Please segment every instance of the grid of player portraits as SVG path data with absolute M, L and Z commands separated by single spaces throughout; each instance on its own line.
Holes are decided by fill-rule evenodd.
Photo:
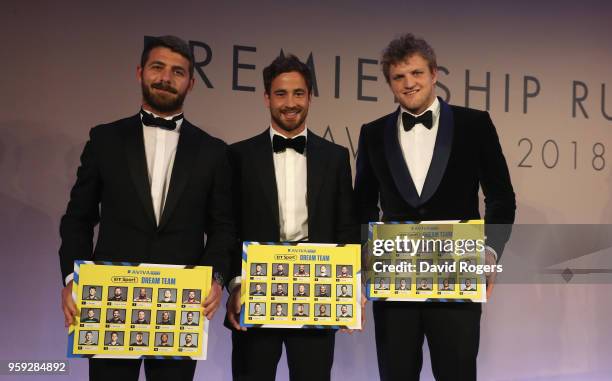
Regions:
M 441 296 L 475 296 L 478 292 L 480 287 L 484 287 L 482 283 L 483 276 L 469 271 L 470 267 L 482 263 L 481 256 L 475 253 L 468 253 L 461 255 L 455 255 L 449 252 L 427 252 L 421 251 L 412 256 L 408 253 L 396 252 L 380 257 L 386 259 L 376 259 L 384 265 L 400 265 L 404 263 L 413 263 L 415 272 L 380 272 L 371 277 L 370 294 L 374 296 L 393 297 L 413 297 L 418 294 L 430 297 Z M 429 271 L 433 265 L 442 267 L 434 267 L 436 271 Z M 446 271 L 453 268 L 454 266 L 454 271 Z
M 201 342 L 200 333 L 204 323 L 201 311 L 202 289 L 184 289 L 168 287 L 124 286 L 107 286 L 87 284 L 82 287 L 80 306 L 80 323 L 75 333 L 78 351 L 126 352 L 150 352 L 162 354 L 169 351 L 188 352 L 197 352 Z
M 292 322 L 304 324 L 308 322 L 329 323 L 347 322 L 353 320 L 356 303 L 355 293 L 357 289 L 354 273 L 355 269 L 351 264 L 309 263 L 250 263 L 248 267 L 248 301 L 246 307 L 246 323 L 255 324 L 262 320 L 277 322 Z

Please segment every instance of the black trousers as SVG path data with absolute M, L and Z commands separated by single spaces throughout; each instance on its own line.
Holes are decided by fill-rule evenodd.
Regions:
M 381 381 L 418 381 L 423 361 L 422 348 L 425 336 L 427 337 L 434 376 L 438 381 L 475 381 L 477 376 L 476 365 L 479 343 L 481 303 L 431 302 L 374 302 L 373 306 L 378 364 Z
M 136 359 L 89 359 L 89 377 L 91 381 L 107 381 L 111 380 L 122 381 L 138 381 L 141 364 L 144 360 Z M 195 373 L 196 364 L 196 360 L 169 360 L 147 359 L 144 362 L 146 379 L 149 381 L 166 381 L 170 380 L 185 381 L 192 381 Z
M 281 357 L 283 342 L 285 346 L 291 381 L 329 381 L 333 362 L 335 339 L 335 330 L 319 329 L 260 329 L 252 328 L 245 332 L 232 330 L 232 337 L 233 348 L 232 353 L 232 369 L 234 381 L 271 381 L 275 380 L 278 362 Z

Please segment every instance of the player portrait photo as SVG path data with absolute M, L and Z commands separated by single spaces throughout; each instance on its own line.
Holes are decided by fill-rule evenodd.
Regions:
M 98 331 L 92 330 L 87 330 L 83 331 L 80 331 L 79 336 L 79 344 L 82 345 L 89 345 L 93 346 L 98 345 L 98 335 L 99 335 Z
M 416 265 L 416 272 L 417 274 L 423 272 L 428 272 L 430 268 L 433 263 L 433 259 L 418 259 Z
M 315 316 L 318 317 L 330 317 L 330 304 L 317 304 L 319 303 L 315 304 L 315 312 L 316 310 Z
M 158 303 L 176 303 L 177 290 L 176 289 L 164 288 L 160 288 L 158 292 Z
M 439 291 L 454 291 L 455 289 L 455 280 L 450 277 L 440 278 Z
M 155 334 L 155 346 L 158 347 L 172 347 L 174 343 L 173 339 L 175 335 L 171 332 L 158 332 L 156 333 Z
M 180 342 L 179 346 L 186 348 L 195 348 L 197 347 L 198 339 L 198 334 L 196 333 L 181 333 L 179 338 Z
M 467 273 L 469 272 L 468 269 L 471 265 L 472 266 L 476 265 L 476 260 L 473 258 L 462 258 L 459 262 L 459 269 L 458 267 L 459 272 L 463 273 Z
M 353 315 L 352 309 L 352 305 L 350 304 L 340 304 L 336 305 L 336 316 L 340 318 L 352 318 L 352 313 Z
M 108 287 L 108 295 L 107 297 L 109 302 L 125 302 L 127 299 L 127 287 L 121 287 L 115 286 L 117 287 L 110 286 L 112 287 Z
M 294 303 L 293 306 L 293 316 L 296 317 L 308 317 L 309 315 L 309 304 L 307 303 Z
M 149 338 L 149 332 L 137 331 L 135 332 L 131 332 L 130 335 L 130 346 L 137 347 L 144 347 L 148 346 Z
M 133 302 L 135 302 L 150 303 L 152 300 L 152 296 L 153 292 L 152 288 L 138 287 L 134 289 Z
M 296 297 L 309 297 L 310 294 L 309 289 L 309 284 L 299 283 L 297 284 L 293 284 L 293 296 Z
M 252 276 L 266 276 L 267 274 L 267 266 L 266 264 L 258 263 L 253 263 L 252 265 L 251 263 L 250 274 Z
M 310 275 L 310 265 L 308 264 L 294 264 L 293 268 L 294 270 L 294 277 L 309 277 Z
M 337 265 L 336 268 L 336 277 L 339 278 L 351 278 L 353 277 L 352 270 L 352 265 Z
M 398 291 L 410 291 L 411 287 L 411 282 L 410 278 L 407 278 L 404 277 L 400 278 L 396 278 L 395 281 L 395 290 Z
M 437 272 L 439 273 L 452 273 L 453 266 L 455 263 L 456 262 L 452 259 L 443 259 L 438 262 L 438 266 L 439 265 L 443 266 L 441 268 L 442 271 Z
M 342 284 L 338 284 L 337 286 L 336 284 L 337 297 L 340 298 L 351 298 L 353 294 L 352 289 L 353 285 Z
M 468 292 L 478 291 L 477 290 L 476 279 L 470 278 L 466 278 L 461 285 L 461 291 Z
M 287 304 L 285 303 L 272 303 L 271 312 L 271 316 L 274 317 L 286 317 L 287 315 Z
M 272 296 L 280 297 L 284 297 L 288 295 L 287 292 L 287 284 L 285 283 L 273 283 L 272 288 L 273 289 Z
M 86 285 L 83 287 L 83 291 L 82 300 L 93 301 L 100 301 L 101 290 L 102 286 L 94 286 Z
M 99 323 L 100 321 L 100 309 L 96 308 L 83 308 L 81 311 L 81 322 L 84 323 Z
M 389 290 L 389 279 L 384 277 L 378 277 L 380 278 L 375 278 L 375 282 L 374 289 L 377 290 Z
M 111 324 L 125 324 L 125 318 L 126 310 L 124 309 L 112 309 L 108 308 L 106 312 L 107 316 L 106 317 L 106 323 Z
M 265 296 L 266 294 L 266 284 L 264 283 L 251 283 L 250 285 L 250 289 L 249 294 L 252 296 Z
M 106 346 L 114 347 L 115 346 L 123 346 L 124 340 L 124 332 L 122 331 L 107 331 L 105 334 L 105 339 L 104 341 Z
M 187 290 L 183 290 L 182 300 L 183 300 L 182 304 L 200 304 L 201 302 L 201 290 L 195 289 L 185 289 Z
M 131 321 L 132 319 L 132 324 L 137 324 L 146 325 L 150 324 L 151 318 L 151 312 L 150 310 L 140 309 L 133 309 L 132 312 Z
M 265 303 L 249 303 L 249 312 L 251 316 L 265 316 L 266 311 L 265 310 Z
M 331 265 L 317 264 L 315 267 L 315 276 L 318 277 L 326 278 L 331 277 Z
M 274 265 L 273 263 L 273 274 L 271 274 L 275 277 L 287 277 L 288 275 L 288 264 L 275 263 Z
M 158 310 L 156 316 L 156 324 L 159 325 L 174 325 L 175 315 L 175 311 L 167 310 Z
M 417 282 L 417 291 L 431 291 L 432 289 L 432 280 L 429 278 L 419 278 Z
M 331 285 L 329 284 L 316 284 L 315 287 L 316 293 L 315 291 L 315 296 L 321 298 L 326 298 L 331 297 Z
M 181 325 L 184 326 L 195 326 L 199 325 L 199 321 L 200 313 L 199 311 L 182 311 L 181 314 Z

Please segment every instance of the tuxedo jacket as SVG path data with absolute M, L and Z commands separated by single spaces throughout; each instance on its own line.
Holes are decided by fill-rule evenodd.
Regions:
M 372 221 L 379 221 L 379 212 L 382 208 L 382 221 L 412 221 L 480 219 L 478 193 L 481 186 L 484 194 L 485 212 L 484 219 L 486 224 L 508 224 L 504 225 L 487 225 L 487 243 L 501 256 L 505 243 L 508 239 L 515 214 L 515 197 L 508 169 L 495 128 L 487 112 L 450 105 L 439 99 L 441 108 L 437 135 L 432 159 L 421 194 L 418 194 L 403 156 L 399 140 L 397 123 L 400 109 L 390 114 L 362 126 L 360 134 L 356 167 L 355 189 L 360 223 L 365 224 Z
M 225 143 L 209 135 L 186 120 L 182 122 L 171 178 L 159 226 L 156 222 L 150 191 L 141 118 L 137 115 L 93 128 L 82 154 L 76 182 L 72 189 L 66 212 L 60 223 L 61 245 L 59 252 L 62 272 L 64 278 L 73 271 L 73 261 L 77 259 L 101 261 L 134 262 L 191 265 L 212 265 L 216 271 L 228 276 L 230 250 L 235 241 L 235 234 L 230 192 L 231 176 Z M 93 248 L 94 226 L 99 225 L 96 244 Z
M 315 243 L 356 243 L 360 239 L 356 217 L 348 149 L 323 139 L 308 130 L 306 143 L 307 181 L 308 241 Z M 231 145 L 229 151 L 234 177 L 234 207 L 236 215 L 237 234 L 240 241 L 280 242 L 279 210 L 272 144 L 269 128 L 255 137 Z M 233 277 L 241 274 L 241 248 L 237 248 L 232 258 Z

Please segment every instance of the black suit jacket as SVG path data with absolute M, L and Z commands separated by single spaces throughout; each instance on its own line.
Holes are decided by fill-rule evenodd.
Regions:
M 138 115 L 93 128 L 82 154 L 76 182 L 72 189 L 66 213 L 61 220 L 60 231 L 62 242 L 59 250 L 62 274 L 64 278 L 73 271 L 73 261 L 77 259 L 85 260 L 196 265 L 210 265 L 227 277 L 229 268 L 229 251 L 236 241 L 231 204 L 231 176 L 225 143 L 209 135 L 186 120 L 182 122 L 169 188 L 159 227 L 156 223 L 150 192 L 141 119 Z M 94 226 L 100 223 L 95 250 L 93 246 Z
M 439 99 L 441 108 L 437 135 L 431 164 L 420 197 L 417 192 L 402 153 L 399 141 L 397 122 L 400 109 L 388 115 L 362 126 L 359 140 L 355 186 L 359 217 L 362 224 L 379 220 L 379 200 L 383 221 L 467 220 L 480 218 L 478 192 L 481 186 L 485 197 L 485 224 L 506 224 L 504 225 L 487 225 L 487 244 L 494 248 L 500 257 L 510 233 L 510 226 L 514 221 L 516 204 L 508 169 L 495 128 L 488 113 L 463 107 L 452 106 Z
M 324 139 L 308 130 L 306 147 L 307 167 L 307 201 L 309 241 L 315 243 L 356 243 L 359 239 L 358 225 L 354 211 L 354 199 L 351 181 L 351 174 L 348 150 Z M 239 241 L 279 242 L 280 238 L 279 211 L 272 146 L 269 128 L 262 133 L 252 138 L 231 145 L 229 152 L 234 175 L 234 203 Z M 236 249 L 232 257 L 232 278 L 241 274 L 241 247 Z

